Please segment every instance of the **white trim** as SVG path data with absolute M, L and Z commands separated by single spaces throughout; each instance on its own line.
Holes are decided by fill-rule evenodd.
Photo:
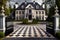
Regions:
M 41 21 L 42 19 L 42 10 L 41 12 Z
M 28 7 L 31 6 L 31 8 L 35 8 L 30 4 L 26 6 L 26 8 L 30 8 Z
M 44 13 L 44 20 L 46 20 L 45 15 L 45 10 Z

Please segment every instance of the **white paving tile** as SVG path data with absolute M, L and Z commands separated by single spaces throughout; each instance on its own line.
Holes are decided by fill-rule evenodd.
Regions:
M 34 37 L 35 33 L 34 35 L 34 30 L 32 25 L 31 28 L 31 37 Z
M 35 26 L 34 27 L 38 38 L 39 37 L 41 36 L 41 35 Z

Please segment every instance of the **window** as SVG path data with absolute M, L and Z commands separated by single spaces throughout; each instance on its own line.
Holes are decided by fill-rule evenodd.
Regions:
M 42 14 L 44 14 L 44 11 L 42 11 Z
M 29 11 L 30 14 L 32 12 L 30 8 Z
M 21 14 L 21 11 L 19 11 L 19 14 Z
M 36 9 L 39 9 L 39 5 L 36 5 Z
M 42 16 L 42 20 L 44 20 L 44 16 Z
M 38 19 L 38 16 L 36 16 L 36 19 Z
M 39 11 L 39 14 L 41 14 L 41 11 Z
M 21 16 L 19 16 L 19 19 L 21 19 Z
M 28 15 L 29 14 L 26 14 L 26 18 Z
M 22 5 L 21 7 L 23 10 L 24 6 L 24 5 Z
M 41 16 L 39 16 L 40 21 L 41 20 Z
M 18 13 L 18 11 L 15 12 Z
M 37 14 L 38 14 L 37 10 L 36 13 Z
M 24 14 L 24 11 L 22 11 L 22 14 Z

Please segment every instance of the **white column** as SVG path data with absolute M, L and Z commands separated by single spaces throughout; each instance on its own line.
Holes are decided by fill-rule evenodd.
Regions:
M 15 21 L 16 19 L 16 11 L 15 13 Z
M 15 20 L 18 20 L 18 11 L 16 11 L 15 14 Z
M 20 14 L 19 16 L 19 10 L 18 13 L 18 21 L 19 19 Z
M 56 17 L 55 20 L 56 24 L 55 25 L 57 31 L 59 28 L 59 17 Z
M 41 12 L 41 21 L 42 19 L 42 10 Z
M 55 16 L 55 25 L 54 23 L 55 27 L 55 32 L 56 34 L 59 30 L 59 16 Z
M 59 30 L 59 16 L 58 11 L 58 7 L 56 6 L 55 10 L 56 8 L 54 17 L 55 19 L 55 32 L 56 34 Z
M 46 20 L 45 17 L 45 10 L 44 13 L 44 20 Z
M 26 19 L 27 8 L 25 11 L 25 17 Z
M 39 10 L 38 12 L 38 20 L 39 18 Z
M 3 16 L 3 31 L 5 34 L 5 16 Z
M 17 15 L 18 13 L 17 18 L 18 16 L 17 20 L 19 20 L 19 10 L 18 12 Z

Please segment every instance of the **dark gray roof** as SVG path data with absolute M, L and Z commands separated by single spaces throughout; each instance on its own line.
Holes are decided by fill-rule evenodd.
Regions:
M 17 9 L 18 10 L 25 10 L 26 6 L 28 6 L 30 3 L 34 8 L 36 10 L 43 10 L 45 9 L 36 2 L 35 1 L 35 5 L 33 2 L 27 2 L 26 5 L 24 1 Z M 39 8 L 36 7 L 37 5 L 38 7 Z M 22 7 L 23 5 L 23 9 Z

